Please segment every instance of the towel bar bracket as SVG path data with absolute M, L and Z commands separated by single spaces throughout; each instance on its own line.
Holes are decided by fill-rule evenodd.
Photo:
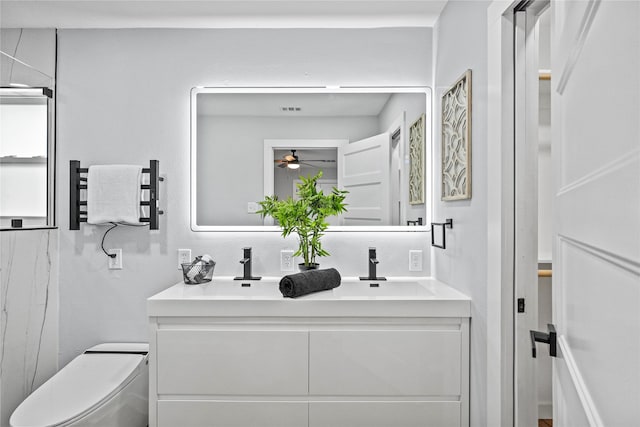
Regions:
M 446 228 L 453 229 L 453 219 L 449 218 L 443 223 L 431 223 L 431 245 L 438 248 L 442 249 L 446 249 Z M 441 227 L 441 236 L 442 245 L 435 243 L 435 227 L 437 226 Z

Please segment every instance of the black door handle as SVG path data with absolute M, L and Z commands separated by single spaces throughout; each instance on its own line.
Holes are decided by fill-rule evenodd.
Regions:
M 549 344 L 549 352 L 550 356 L 555 357 L 557 356 L 557 336 L 555 328 L 553 324 L 548 324 L 548 333 L 530 330 L 530 334 L 532 347 L 532 357 L 536 359 L 536 342 L 540 342 L 544 343 Z

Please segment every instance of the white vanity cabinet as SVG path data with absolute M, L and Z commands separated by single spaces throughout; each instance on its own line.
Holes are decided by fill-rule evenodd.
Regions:
M 314 311 L 313 300 L 324 306 L 330 297 L 326 296 L 292 300 L 262 299 L 246 302 L 255 306 L 254 315 L 234 316 L 232 307 L 221 305 L 208 316 L 201 297 L 194 301 L 190 317 L 180 310 L 162 310 L 162 304 L 150 304 L 150 427 L 289 427 L 426 427 L 469 426 L 469 325 L 468 308 L 452 311 L 452 315 L 429 316 L 428 306 L 422 317 L 416 314 L 419 310 L 408 301 L 406 311 L 396 300 L 385 310 L 375 309 L 372 313 L 361 307 Z M 308 316 L 298 316 L 296 305 L 307 305 Z M 269 301 L 282 307 L 269 307 Z

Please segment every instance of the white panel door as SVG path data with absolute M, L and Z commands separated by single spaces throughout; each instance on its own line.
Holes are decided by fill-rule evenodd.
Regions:
M 554 176 L 553 318 L 558 332 L 558 356 L 554 361 L 554 426 L 640 426 L 640 1 L 604 1 L 552 2 L 552 125 Z
M 343 225 L 389 225 L 391 218 L 390 171 L 390 133 L 383 133 L 361 140 L 345 144 L 338 150 L 338 181 L 342 189 L 349 191 L 346 200 L 348 212 L 343 215 Z
M 525 300 L 526 310 L 516 312 L 514 320 L 515 333 L 514 360 L 516 372 L 514 388 L 516 405 L 514 409 L 515 425 L 519 427 L 531 427 L 537 423 L 536 380 L 535 361 L 531 355 L 531 344 L 529 331 L 537 329 L 537 262 L 538 258 L 537 235 L 537 198 L 532 196 L 538 194 L 537 181 L 538 131 L 538 64 L 537 57 L 535 23 L 538 18 L 534 10 L 516 12 L 514 33 L 515 57 L 515 188 L 515 237 L 514 270 L 516 298 Z

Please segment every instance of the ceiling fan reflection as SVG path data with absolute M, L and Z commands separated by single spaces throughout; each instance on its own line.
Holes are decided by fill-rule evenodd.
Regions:
M 318 168 L 319 166 L 310 163 L 312 162 L 317 163 L 335 163 L 337 160 L 327 159 L 313 159 L 301 160 L 297 154 L 296 156 L 296 150 L 291 149 L 291 154 L 284 155 L 282 159 L 278 159 L 274 160 L 278 167 L 281 168 L 298 169 L 302 165 Z

